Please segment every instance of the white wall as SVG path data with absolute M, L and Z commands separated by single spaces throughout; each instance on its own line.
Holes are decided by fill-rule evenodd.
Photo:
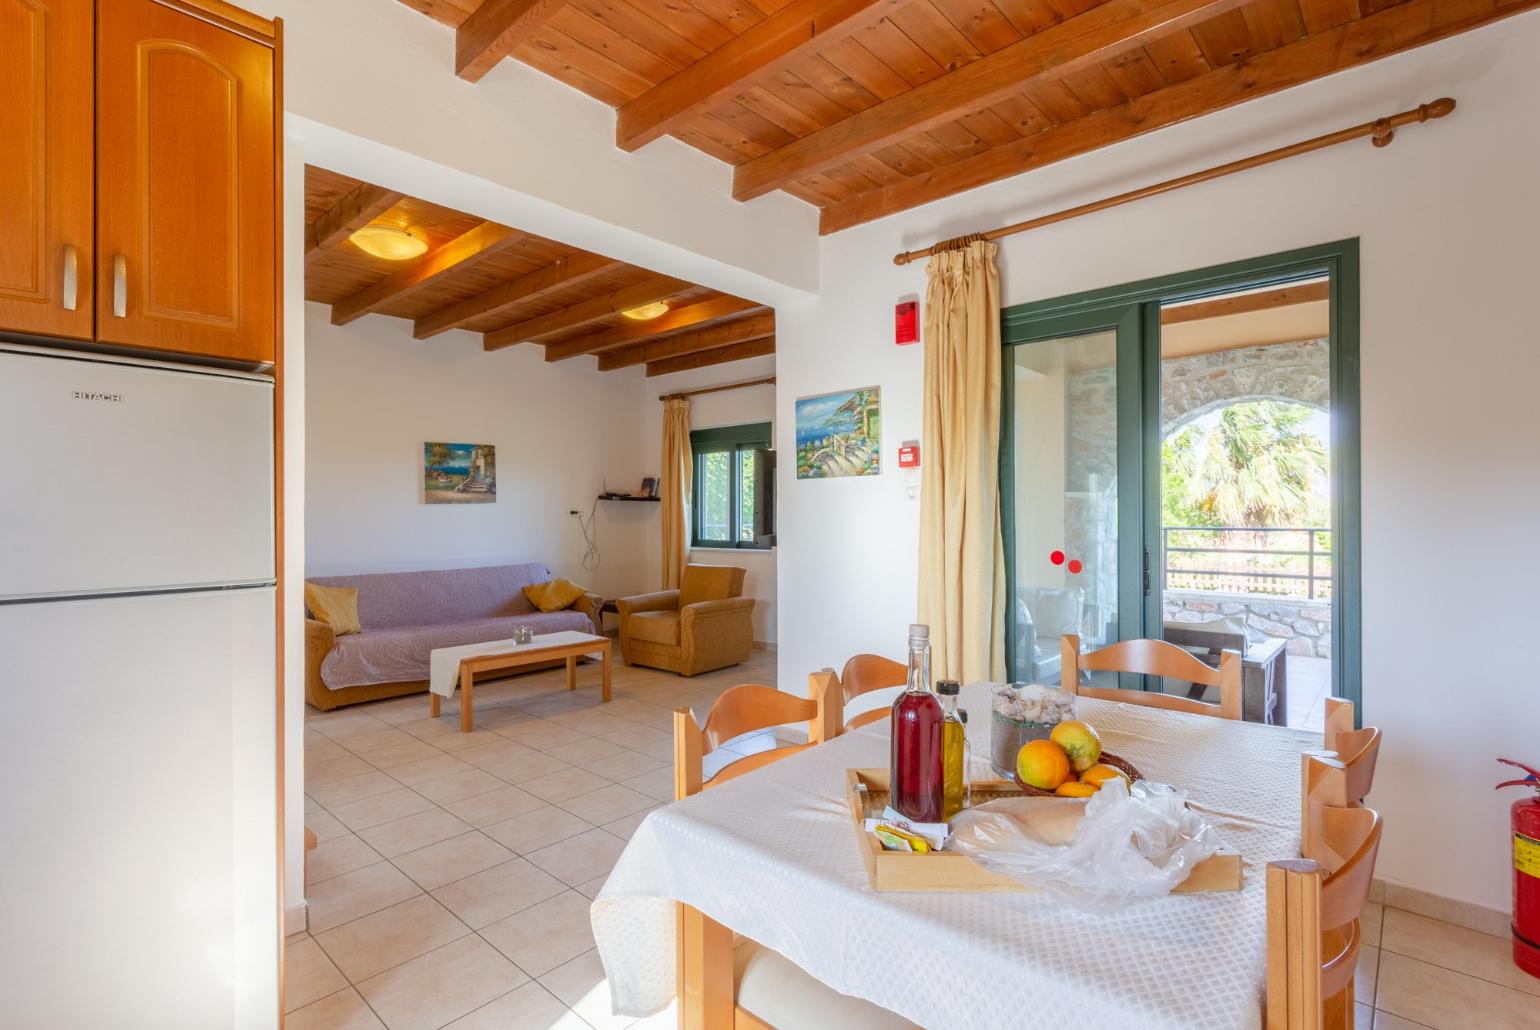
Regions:
M 1461 107 L 1442 123 L 1404 128 L 1388 151 L 1359 142 L 1001 241 L 1004 304 L 1010 305 L 1356 236 L 1362 247 L 1364 716 L 1386 732 L 1373 802 L 1388 818 L 1378 872 L 1387 880 L 1497 909 L 1509 906 L 1508 799 L 1494 793 L 1498 754 L 1534 760 L 1540 697 L 1530 681 L 1526 644 L 1533 639 L 1534 513 L 1540 505 L 1534 390 L 1540 375 L 1532 312 L 1539 221 L 1540 137 L 1530 129 L 1540 86 L 1540 16 L 1530 12 L 1466 35 L 828 238 L 823 242 L 821 298 L 778 311 L 779 445 L 791 450 L 794 397 L 875 382 L 883 387 L 885 465 L 892 469 L 897 441 L 920 433 L 921 348 L 892 345 L 892 305 L 924 287 L 923 265 L 895 268 L 891 255 L 938 239 L 1030 217 L 1450 95 Z M 898 654 L 915 605 L 918 505 L 905 500 L 900 476 L 800 482 L 789 462 L 780 467 L 780 685 L 800 694 L 808 672 L 864 650 Z
M 605 597 L 656 589 L 656 520 L 635 511 L 653 506 L 600 503 L 595 511 L 601 564 L 593 571 L 582 569 L 583 540 L 573 508 L 588 516 L 603 482 L 636 486 L 644 475 L 656 473 L 656 455 L 640 447 L 637 427 L 658 413 L 638 392 L 638 371 L 598 374 L 587 360 L 547 364 L 539 347 L 523 346 L 486 354 L 477 335 L 456 331 L 426 343 L 412 339 L 410 321 L 369 315 L 343 328 L 330 325 L 328 308 L 309 303 L 306 321 L 306 571 L 308 575 L 466 567 L 537 560 Z M 498 498 L 492 504 L 430 505 L 420 502 L 423 443 L 431 441 L 490 443 L 497 447 Z

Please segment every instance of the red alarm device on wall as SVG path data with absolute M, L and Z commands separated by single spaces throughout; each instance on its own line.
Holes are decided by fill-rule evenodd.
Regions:
M 895 330 L 895 342 L 899 345 L 914 344 L 918 339 L 918 331 L 917 318 L 918 305 L 916 301 L 900 302 L 896 307 Z

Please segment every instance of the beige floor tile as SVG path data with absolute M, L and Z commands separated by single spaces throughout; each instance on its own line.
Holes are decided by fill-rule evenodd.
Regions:
M 566 883 L 574 886 L 600 875 L 607 875 L 624 848 L 624 842 L 602 830 L 595 829 L 530 853 L 525 856 L 530 862 Z
M 1374 1011 L 1371 1006 L 1357 1001 L 1354 1006 L 1354 1030 L 1372 1030 L 1374 1017 Z
M 455 752 L 457 757 L 479 768 L 485 768 L 518 758 L 527 757 L 538 752 L 518 742 L 496 735 L 491 735 L 486 742 L 472 748 Z
M 305 781 L 308 787 L 312 787 L 361 775 L 375 770 L 373 766 L 362 758 L 350 754 L 344 757 L 330 759 L 305 767 Z
M 487 942 L 472 935 L 421 956 L 359 984 L 358 990 L 392 1030 L 435 1030 L 450 1021 L 467 1014 L 527 982 L 528 977 Z
M 432 802 L 405 787 L 387 793 L 341 805 L 331 810 L 331 814 L 355 832 L 434 808 Z
M 408 900 L 330 930 L 315 935 L 315 939 L 341 971 L 354 984 L 466 935 L 471 931 L 429 895 L 420 895 Z
M 572 768 L 569 764 L 548 754 L 531 749 L 528 754 L 502 760 L 486 765 L 483 770 L 507 782 L 523 786 L 529 781 Z
M 635 1022 L 634 1017 L 614 1015 L 613 1002 L 607 979 L 597 951 L 593 950 L 572 959 L 540 977 L 538 982 L 567 1005 L 596 1030 L 621 1030 Z
M 396 744 L 370 753 L 366 760 L 377 768 L 388 771 L 393 768 L 434 758 L 442 754 L 433 744 L 404 735 L 409 737 L 408 742 Z
M 1384 907 L 1382 903 L 1371 902 L 1366 905 L 1360 920 L 1361 930 L 1364 943 L 1379 946 L 1383 922 Z
M 340 741 L 389 728 L 389 724 L 375 718 L 364 711 L 356 708 L 335 710 L 308 721 L 308 725 L 333 740 Z
M 319 737 L 319 743 L 307 743 L 303 751 L 304 762 L 307 767 L 313 767 L 332 760 L 349 757 L 352 753 L 340 744 L 323 737 Z
M 381 1023 L 360 995 L 351 987 L 288 1014 L 284 1021 L 284 1030 L 386 1030 L 385 1024 Z
M 440 808 L 433 808 L 423 812 L 359 831 L 359 836 L 384 857 L 393 858 L 469 832 L 472 827 L 452 814 Z
M 576 765 L 617 754 L 625 753 L 625 749 L 619 745 L 594 737 L 586 737 L 569 743 L 543 749 L 548 754 L 570 764 Z
M 559 802 L 610 785 L 610 781 L 588 770 L 573 767 L 526 781 L 520 785 L 530 793 L 546 801 Z
M 463 763 L 459 763 L 464 770 L 442 778 L 416 784 L 412 789 L 440 805 L 449 804 L 505 787 L 506 783 L 492 774 Z
M 1376 988 L 1377 976 L 1380 959 L 1380 949 L 1363 944 L 1360 948 L 1354 979 L 1354 994 L 1355 1000 L 1366 1002 L 1372 1005 L 1376 996 Z
M 1427 917 L 1480 931 L 1493 936 L 1506 937 L 1511 933 L 1511 918 L 1509 912 L 1431 894 L 1416 889 L 1392 883 L 1384 883 L 1382 900 L 1386 906 L 1417 913 Z
M 474 826 L 483 827 L 542 807 L 543 801 L 518 787 L 508 786 L 497 790 L 443 806 L 449 811 Z
M 1533 995 L 1540 996 L 1540 980 L 1525 973 L 1512 963 L 1512 940 L 1493 936 L 1389 907 L 1384 914 L 1383 949 L 1503 985 Z M 1540 1026 L 1540 1008 L 1537 1008 L 1536 1026 Z
M 291 1011 L 308 1005 L 347 987 L 349 983 L 313 939 L 305 939 L 285 946 L 285 1012 Z
M 472 831 L 391 859 L 395 865 L 425 890 L 429 891 L 514 858 L 514 853 L 479 831 Z
M 1380 962 L 1377 1008 L 1425 1024 L 1438 1030 L 1467 1030 L 1477 1025 L 1483 1030 L 1533 1030 L 1540 1022 L 1540 1011 L 1532 995 L 1387 951 Z M 1478 1013 L 1479 1023 L 1472 1023 L 1473 1014 Z
M 521 854 L 535 851 L 593 828 L 591 824 L 555 806 L 546 806 L 485 827 L 482 832 L 506 847 Z
M 305 856 L 305 883 L 311 884 L 380 862 L 382 856 L 366 843 L 354 834 L 346 834 L 320 843 Z
M 314 833 L 318 842 L 322 842 L 339 837 L 350 832 L 347 828 L 329 812 L 323 809 L 314 813 L 307 813 L 304 820 L 305 826 Z
M 1427 1025 L 1403 1018 L 1381 1010 L 1375 1010 L 1372 1026 L 1372 1030 L 1426 1030 Z M 1360 1022 L 1354 1030 L 1370 1030 L 1368 1025 Z
M 514 1028 L 529 1028 L 533 1030 L 592 1030 L 575 1013 L 536 982 L 531 982 L 449 1024 L 444 1030 L 510 1030 Z
M 586 738 L 586 734 L 543 720 L 537 720 L 532 722 L 503 728 L 498 732 L 507 738 L 537 749 L 548 751 L 556 747 L 580 741 Z
M 345 745 L 346 749 L 354 754 L 367 758 L 371 752 L 377 752 L 395 745 L 407 743 L 418 743 L 415 738 L 392 726 L 383 726 L 378 730 L 348 738 Z
M 513 860 L 455 881 L 435 890 L 432 896 L 473 929 L 479 929 L 563 892 L 566 888 L 565 884 L 522 859 Z
M 671 734 L 644 726 L 626 723 L 614 730 L 606 729 L 595 735 L 633 750 L 646 751 L 646 746 L 651 745 L 672 744 Z
M 307 794 L 323 807 L 330 808 L 401 789 L 402 784 L 386 773 L 373 769 L 363 774 L 325 783 L 314 783 L 307 778 L 306 785 Z
M 589 899 L 574 891 L 567 891 L 482 929 L 481 935 L 526 973 L 538 977 L 594 947 L 589 914 Z
M 422 893 L 419 887 L 389 862 L 382 862 L 310 885 L 306 893 L 309 932 L 313 935 L 380 910 Z
M 591 792 L 556 802 L 560 807 L 596 825 L 602 824 L 656 806 L 657 800 L 619 784 L 609 784 Z
M 635 831 L 652 811 L 661 806 L 655 804 L 650 807 L 630 814 L 604 824 L 602 828 L 613 835 L 628 842 Z
M 443 717 L 435 719 L 426 717 L 426 706 L 422 718 L 398 723 L 397 727 L 417 738 L 431 742 L 440 747 L 442 741 L 452 736 L 460 736 L 458 721 Z
M 610 875 L 606 873 L 578 885 L 574 888 L 590 899 L 596 898 Z
M 436 754 L 427 758 L 391 768 L 391 777 L 408 786 L 414 787 L 457 774 L 473 771 L 472 766 L 451 755 L 440 752 L 435 748 Z
M 467 752 L 507 738 L 501 736 L 488 729 L 478 727 L 472 734 L 466 734 L 459 731 L 458 714 L 446 707 L 446 712 L 440 719 L 440 724 L 451 728 L 453 732 L 438 734 L 431 738 L 432 744 L 442 750 L 458 757 Z
M 659 769 L 625 781 L 625 785 L 649 796 L 660 802 L 671 802 L 674 798 L 674 783 L 673 768 L 666 766 Z
M 305 804 L 304 811 L 307 816 L 313 814 L 325 811 L 324 807 L 307 793 L 305 796 Z
M 585 768 L 612 781 L 621 781 L 665 767 L 665 763 L 647 755 L 627 750 L 623 750 L 615 754 L 580 764 Z
M 668 736 L 660 740 L 653 740 L 633 748 L 634 750 L 669 764 L 671 766 L 673 758 L 673 744 L 672 737 Z

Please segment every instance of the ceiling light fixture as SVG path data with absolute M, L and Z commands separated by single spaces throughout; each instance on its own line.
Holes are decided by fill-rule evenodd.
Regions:
M 349 238 L 355 245 L 372 256 L 391 261 L 400 261 L 418 257 L 427 251 L 428 245 L 426 241 L 403 228 L 381 224 L 369 224 L 355 231 Z
M 622 311 L 621 314 L 628 319 L 643 321 L 658 318 L 670 310 L 668 301 L 658 301 Z

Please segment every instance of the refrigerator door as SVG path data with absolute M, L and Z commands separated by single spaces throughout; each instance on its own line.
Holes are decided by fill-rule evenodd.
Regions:
M 208 1029 L 276 1025 L 278 912 L 273 589 L 255 589 L 0 606 L 0 679 L 6 686 L 7 716 L 0 720 L 0 827 L 0 999 L 0 1025 L 31 1028 Z
M 0 538 L 0 600 L 152 591 L 272 581 L 274 577 L 273 488 L 273 390 L 271 380 L 253 376 L 58 352 L 0 349 Z

